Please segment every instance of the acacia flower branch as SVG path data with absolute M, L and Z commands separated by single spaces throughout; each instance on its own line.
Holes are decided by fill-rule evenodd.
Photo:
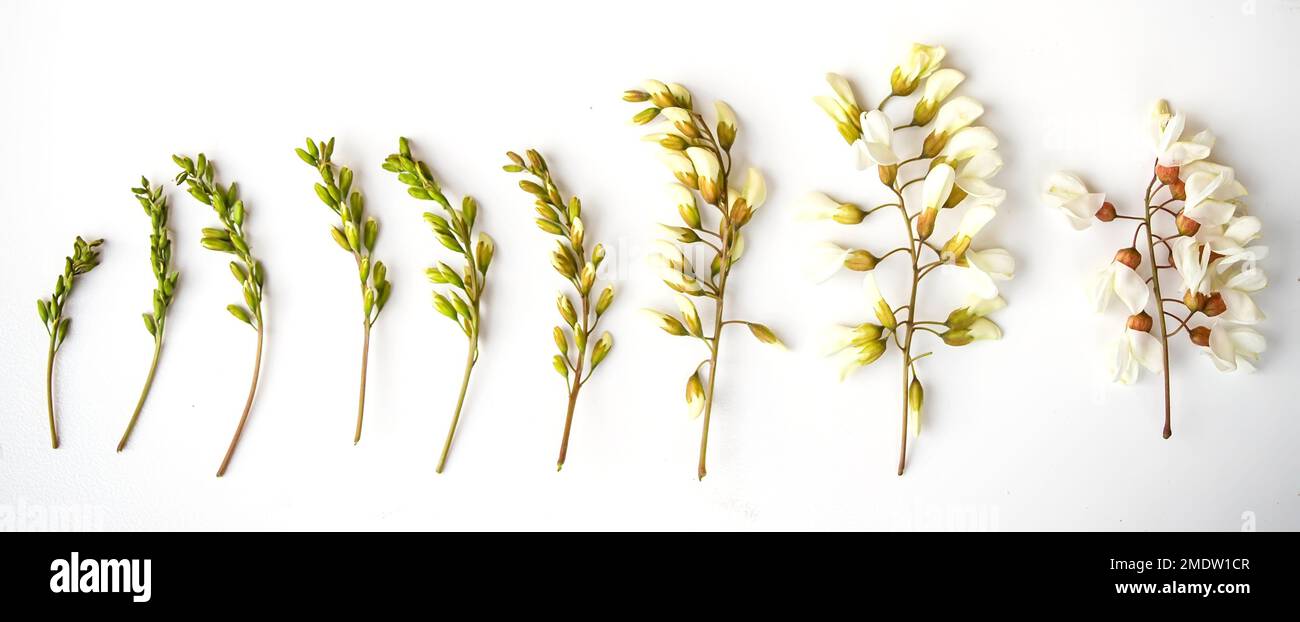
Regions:
M 669 186 L 669 196 L 685 226 L 662 225 L 668 239 L 659 241 L 659 250 L 651 259 L 665 283 L 677 293 L 678 315 L 652 310 L 646 310 L 660 328 L 672 335 L 700 338 L 709 350 L 707 382 L 701 378 L 699 365 L 687 380 L 685 396 L 691 418 L 703 415 L 697 476 L 702 480 L 707 473 L 708 438 L 716 386 L 722 327 L 733 320 L 725 320 L 726 289 L 730 272 L 746 251 L 742 230 L 766 198 L 765 181 L 755 168 L 748 170 L 742 187 L 731 187 L 732 152 L 739 126 L 734 111 L 724 102 L 716 102 L 716 134 L 694 108 L 691 93 L 682 85 L 646 80 L 639 89 L 625 91 L 624 101 L 651 104 L 632 118 L 641 125 L 664 120 L 646 139 L 661 146 L 660 157 L 680 183 Z M 678 245 L 702 243 L 714 255 L 706 274 L 699 271 Z M 752 334 L 763 343 L 784 345 L 767 326 L 745 321 Z M 693 298 L 713 300 L 713 321 L 706 331 Z M 716 209 L 718 217 L 705 219 L 700 211 L 700 200 Z M 716 246 L 704 240 L 701 234 L 718 239 Z M 859 220 L 865 214 L 855 207 Z
M 841 379 L 882 357 L 891 339 L 901 353 L 901 418 L 898 475 L 905 471 L 909 435 L 919 435 L 924 389 L 917 372 L 916 361 L 932 354 L 912 355 L 916 332 L 932 333 L 951 346 L 964 346 L 974 341 L 1001 338 L 1001 329 L 985 316 L 1005 305 L 994 281 L 1012 278 L 1015 260 L 1004 249 L 972 250 L 972 240 L 994 215 L 1006 192 L 987 183 L 1002 167 L 995 136 L 987 128 L 971 126 L 983 114 L 983 107 L 969 97 L 948 98 L 966 76 L 957 70 L 939 67 L 946 51 L 941 47 L 914 44 L 905 60 L 891 74 L 891 91 L 873 111 L 861 112 L 851 83 L 834 73 L 826 76 L 834 95 L 814 97 L 814 101 L 831 117 L 843 139 L 853 147 L 859 169 L 873 169 L 881 184 L 893 196 L 906 237 L 904 244 L 878 257 L 865 249 L 847 249 L 825 242 L 810 255 L 809 275 L 822 282 L 842 269 L 864 273 L 863 288 L 877 323 L 833 327 L 827 336 L 825 352 L 839 358 Z M 954 266 L 967 276 L 970 289 L 968 303 L 952 311 L 944 322 L 920 320 L 917 312 L 923 278 L 942 266 Z M 881 260 L 901 251 L 909 256 L 907 304 L 892 308 L 878 288 L 873 274 Z M 801 206 L 807 220 L 829 220 L 849 226 L 861 223 L 860 209 L 815 192 Z M 911 95 L 924 83 L 924 88 L 914 105 L 911 123 L 896 126 L 884 111 L 886 102 Z M 941 246 L 929 242 L 941 213 L 965 207 L 955 234 Z M 914 156 L 900 157 L 896 132 L 908 127 L 931 128 Z M 901 165 L 928 162 L 928 174 L 904 182 L 898 178 Z M 922 182 L 921 200 L 908 202 L 908 187 Z M 927 247 L 938 259 L 925 262 L 921 254 Z M 906 309 L 905 319 L 897 316 Z
M 1115 297 L 1121 299 L 1130 314 L 1121 334 L 1113 343 L 1109 369 L 1114 380 L 1127 385 L 1136 381 L 1141 367 L 1163 375 L 1164 405 L 1162 437 L 1172 437 L 1172 389 L 1170 369 L 1170 338 L 1186 330 L 1193 344 L 1206 352 L 1220 371 L 1252 370 L 1266 346 L 1264 337 L 1252 327 L 1265 317 L 1251 297 L 1268 283 L 1257 263 L 1267 255 L 1267 247 L 1251 245 L 1260 235 L 1261 221 L 1245 213 L 1246 191 L 1231 168 L 1208 160 L 1215 138 L 1208 130 L 1184 138 L 1186 119 L 1162 100 L 1156 103 L 1148 120 L 1155 163 L 1142 202 L 1144 216 L 1135 228 L 1131 245 L 1118 251 L 1108 266 L 1097 273 L 1089 287 L 1095 308 L 1101 313 Z M 1064 172 L 1051 175 L 1044 197 L 1049 206 L 1059 209 L 1077 230 L 1087 228 L 1093 221 L 1110 222 L 1121 217 L 1101 193 L 1090 192 L 1078 177 Z M 1181 281 L 1182 299 L 1163 296 L 1162 270 L 1175 270 Z M 1152 216 L 1162 213 L 1171 217 L 1175 231 L 1167 234 L 1157 231 Z M 1166 305 L 1182 305 L 1189 313 L 1185 317 L 1170 311 Z M 1213 322 L 1209 325 L 1192 325 L 1198 314 Z M 1137 271 L 1145 261 L 1151 266 L 1145 279 Z M 1145 234 L 1145 255 L 1138 247 L 1138 238 Z M 1170 194 L 1166 201 L 1155 203 L 1162 190 Z M 1148 304 L 1155 304 L 1155 319 L 1145 311 Z M 1178 321 L 1177 329 L 1168 329 L 1168 318 Z M 1155 252 L 1158 245 L 1166 251 L 1163 261 Z M 1150 331 L 1158 324 L 1159 332 L 1153 336 Z M 1177 210 L 1170 206 L 1177 202 L 1183 203 Z

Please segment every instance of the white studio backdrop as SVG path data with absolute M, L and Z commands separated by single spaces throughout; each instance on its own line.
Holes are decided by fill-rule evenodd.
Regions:
M 794 7 L 747 1 L 657 5 L 627 2 L 475 3 L 356 2 L 0 2 L 0 495 L 8 528 L 199 529 L 772 529 L 1231 530 L 1300 528 L 1300 423 L 1295 412 L 1298 215 L 1295 189 L 1300 1 L 803 3 Z M 1010 193 L 982 243 L 1009 248 L 1019 259 L 1017 278 L 1005 284 L 1004 341 L 938 350 L 921 368 L 927 384 L 926 429 L 911 447 L 907 475 L 896 477 L 899 361 L 894 353 L 842 383 L 814 346 L 823 325 L 869 320 L 855 275 L 814 286 L 801 277 L 800 253 L 828 235 L 847 245 L 863 230 L 797 222 L 793 203 L 811 189 L 866 203 L 879 196 L 874 173 L 858 173 L 832 125 L 811 101 L 828 70 L 844 73 L 872 103 L 887 90 L 889 72 L 913 40 L 948 46 L 948 64 L 969 75 L 961 91 L 983 102 L 1008 164 L 996 181 Z M 1088 311 L 1081 284 L 1127 240 L 1128 227 L 1100 227 L 1078 235 L 1037 198 L 1048 172 L 1075 170 L 1124 209 L 1140 201 L 1152 159 L 1142 130 L 1149 103 L 1164 96 L 1220 137 L 1214 158 L 1236 167 L 1273 253 L 1263 264 L 1274 284 L 1259 297 L 1270 347 L 1257 374 L 1224 376 L 1180 338 L 1174 347 L 1174 437 L 1162 441 L 1159 377 L 1121 388 L 1103 377 L 1099 340 L 1123 320 Z M 704 105 L 723 97 L 740 115 L 739 157 L 767 173 L 770 198 L 748 229 L 749 251 L 733 277 L 728 315 L 768 323 L 793 346 L 782 353 L 738 331 L 724 339 L 707 480 L 694 479 L 699 423 L 687 420 L 682 388 L 703 347 L 666 336 L 640 317 L 638 308 L 672 304 L 643 261 L 657 222 L 676 218 L 661 189 L 671 178 L 627 119 L 640 108 L 620 101 L 621 92 L 648 77 L 684 83 Z M 197 245 L 212 212 L 180 191 L 171 191 L 177 268 L 183 273 L 154 390 L 126 453 L 113 451 L 137 398 L 152 348 L 138 315 L 149 306 L 148 222 L 128 190 L 142 174 L 160 182 L 176 174 L 169 154 L 201 152 L 216 160 L 221 178 L 241 183 L 252 245 L 267 267 L 268 340 L 263 380 L 250 422 L 227 477 L 212 477 L 244 403 L 255 335 L 223 310 L 240 296 L 222 257 Z M 565 191 L 583 197 L 591 238 L 606 242 L 619 296 L 604 322 L 617 346 L 582 394 L 565 471 L 554 470 L 565 405 L 564 386 L 550 366 L 555 293 L 564 285 L 548 265 L 550 238 L 533 227 L 531 201 L 501 169 L 506 149 L 543 150 Z M 481 358 L 446 474 L 432 473 L 459 386 L 464 337 L 433 310 L 423 268 L 446 257 L 419 216 L 423 208 L 379 163 L 406 134 L 452 195 L 479 198 L 481 227 L 497 239 Z M 306 136 L 337 137 L 336 160 L 352 166 L 382 229 L 376 256 L 390 265 L 395 292 L 373 335 L 365 436 L 352 446 L 360 325 L 354 267 L 327 235 L 333 216 L 311 192 L 316 175 L 292 154 Z M 69 311 L 76 328 L 58 356 L 56 389 L 63 448 L 49 449 L 43 392 L 46 337 L 34 313 L 77 235 L 107 238 L 101 267 L 78 282 Z M 882 276 L 887 296 L 902 285 Z

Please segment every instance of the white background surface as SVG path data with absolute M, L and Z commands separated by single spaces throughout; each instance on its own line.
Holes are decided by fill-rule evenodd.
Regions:
M 0 504 L 18 527 L 41 527 L 40 510 L 84 512 L 106 529 L 995 529 L 1236 530 L 1251 511 L 1260 530 L 1300 528 L 1300 426 L 1293 405 L 1298 357 L 1292 322 L 1297 312 L 1295 155 L 1299 2 L 925 3 L 688 3 L 692 14 L 666 14 L 640 3 L 171 2 L 0 2 L 0 298 Z M 792 218 L 794 199 L 814 188 L 865 203 L 880 195 L 874 176 L 853 170 L 845 145 L 809 98 L 825 91 L 823 72 L 842 71 L 872 103 L 886 91 L 889 72 L 911 40 L 943 44 L 969 81 L 959 91 L 982 100 L 1008 165 L 997 181 L 1011 193 L 983 244 L 1009 247 L 1020 259 L 1018 278 L 1005 286 L 1004 341 L 940 351 L 924 363 L 928 423 L 902 478 L 896 476 L 899 362 L 894 353 L 841 385 L 812 346 L 822 324 L 868 320 L 854 276 L 807 286 L 798 271 L 800 249 L 829 234 L 848 245 L 865 229 L 811 227 Z M 1272 286 L 1259 297 L 1271 350 L 1255 375 L 1224 376 L 1180 337 L 1174 350 L 1175 436 L 1162 441 L 1160 383 L 1149 374 L 1135 387 L 1113 387 L 1100 374 L 1098 339 L 1123 318 L 1103 323 L 1084 308 L 1080 284 L 1129 234 L 1118 226 L 1075 234 L 1036 198 L 1044 176 L 1059 167 L 1076 170 L 1126 208 L 1141 200 L 1151 158 L 1142 129 L 1148 103 L 1163 95 L 1220 136 L 1215 158 L 1236 167 L 1266 228 Z M 669 177 L 626 119 L 639 109 L 618 96 L 645 76 L 683 82 L 703 104 L 725 97 L 740 114 L 739 157 L 767 172 L 771 194 L 749 230 L 749 252 L 733 278 L 728 315 L 769 323 L 794 347 L 782 354 L 738 331 L 725 339 L 707 480 L 694 480 L 699 424 L 686 419 L 681 386 L 703 347 L 662 335 L 635 310 L 672 301 L 641 261 L 655 222 L 675 219 L 660 190 Z M 199 229 L 215 219 L 183 192 L 171 192 L 180 281 L 156 386 L 127 452 L 113 452 L 143 382 L 152 343 L 138 317 L 149 303 L 148 222 L 127 190 L 142 173 L 158 181 L 175 175 L 169 154 L 202 150 L 243 187 L 252 246 L 268 268 L 269 333 L 263 382 L 249 426 L 226 479 L 212 477 L 243 404 L 255 337 L 222 309 L 239 296 L 222 257 L 198 247 Z M 549 366 L 554 293 L 563 285 L 547 263 L 548 237 L 533 228 L 530 201 L 500 169 L 506 149 L 544 149 L 564 188 L 584 198 L 591 237 L 607 242 L 621 294 L 606 319 L 618 345 L 583 393 L 566 470 L 554 471 L 565 388 Z M 379 164 L 407 134 L 453 196 L 471 192 L 482 204 L 480 222 L 498 241 L 481 359 L 446 475 L 432 473 L 459 381 L 464 337 L 432 310 L 422 268 L 444 255 L 420 219 L 421 208 Z M 327 236 L 333 215 L 312 195 L 315 174 L 291 153 L 307 135 L 338 138 L 336 161 L 351 164 L 382 229 L 377 256 L 390 264 L 396 291 L 374 334 L 365 437 L 351 445 L 360 338 L 354 267 Z M 56 393 L 64 448 L 50 450 L 43 403 L 45 335 L 35 315 L 76 235 L 107 237 L 103 266 L 78 282 L 69 311 L 77 326 L 58 357 Z M 898 296 L 898 280 L 881 277 L 887 295 Z

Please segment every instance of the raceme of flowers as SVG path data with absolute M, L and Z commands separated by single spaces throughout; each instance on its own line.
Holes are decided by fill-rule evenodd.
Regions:
M 1001 339 L 1001 328 L 986 316 L 1005 306 L 997 284 L 1014 276 L 1015 260 L 1004 248 L 982 248 L 975 240 L 1003 202 L 1007 192 L 989 183 L 1002 167 L 997 138 L 988 128 L 975 125 L 985 109 L 968 96 L 953 96 L 966 75 L 955 69 L 942 67 L 946 49 L 915 43 L 904 60 L 891 73 L 891 91 L 865 111 L 851 82 L 838 74 L 827 74 L 831 93 L 813 98 L 835 124 L 859 169 L 872 172 L 871 181 L 884 187 L 877 200 L 865 208 L 818 193 L 809 194 L 801 204 L 803 219 L 829 221 L 850 227 L 868 226 L 901 228 L 906 234 L 895 248 L 870 250 L 824 242 L 808 252 L 808 275 L 820 283 L 842 270 L 861 272 L 864 301 L 874 319 L 850 326 L 831 326 L 823 351 L 838 361 L 841 379 L 883 357 L 892 342 L 900 353 L 902 370 L 900 448 L 897 472 L 902 475 L 906 466 L 908 436 L 920 434 L 925 390 L 916 363 L 934 352 L 916 352 L 921 337 L 959 348 L 977 341 Z M 919 314 L 923 279 L 940 269 L 957 270 L 965 277 L 966 303 L 952 310 L 945 319 L 923 319 Z M 876 272 L 890 266 L 889 258 L 897 258 L 910 277 L 908 289 L 887 298 L 877 285 Z M 940 245 L 933 236 L 940 221 L 956 222 L 955 232 Z M 922 136 L 914 153 L 903 150 Z M 919 92 L 913 102 L 902 99 Z
M 556 245 L 551 255 L 551 266 L 572 285 L 580 304 L 576 306 L 566 293 L 560 293 L 556 300 L 557 309 L 566 327 L 556 326 L 552 333 L 559 353 L 552 358 L 553 367 L 565 380 L 569 393 L 568 406 L 556 470 L 562 469 L 566 459 L 572 423 L 580 390 L 612 349 L 613 337 L 607 330 L 591 342 L 600 319 L 615 298 L 613 286 L 606 286 L 593 303 L 592 297 L 598 270 L 606 255 L 604 246 L 596 243 L 588 253 L 586 245 L 586 228 L 581 201 L 576 195 L 565 201 L 543 156 L 537 150 L 526 150 L 527 159 L 513 152 L 506 154 L 511 162 L 503 167 L 508 173 L 526 173 L 537 181 L 520 180 L 519 187 L 535 198 L 536 225 L 544 232 L 556 237 Z
M 1151 175 L 1142 204 L 1125 210 L 1106 200 L 1104 193 L 1090 191 L 1077 175 L 1057 171 L 1048 180 L 1043 201 L 1064 214 L 1074 229 L 1086 229 L 1094 222 L 1134 222 L 1133 243 L 1117 251 L 1109 264 L 1094 275 L 1088 289 L 1094 308 L 1101 313 L 1118 301 L 1130 315 L 1112 343 L 1108 369 L 1115 382 L 1133 384 L 1143 369 L 1163 375 L 1165 399 L 1164 438 L 1172 435 L 1170 340 L 1183 333 L 1220 371 L 1252 371 L 1266 345 L 1265 337 L 1254 328 L 1265 316 L 1252 297 L 1269 283 L 1258 262 L 1267 256 L 1267 248 L 1256 243 L 1261 236 L 1262 222 L 1247 212 L 1246 191 L 1232 167 L 1209 160 L 1216 139 L 1208 129 L 1186 136 L 1186 116 L 1161 99 L 1153 107 L 1148 120 L 1153 159 Z
M 766 200 L 766 182 L 761 173 L 752 167 L 746 170 L 742 180 L 733 175 L 733 150 L 740 126 L 733 108 L 723 101 L 714 102 L 715 122 L 713 128 L 695 108 L 692 94 L 681 84 L 647 80 L 639 88 L 624 92 L 625 101 L 649 104 L 632 118 L 636 124 L 645 125 L 660 121 L 644 139 L 657 145 L 659 158 L 678 181 L 668 187 L 667 197 L 673 203 L 682 225 L 661 224 L 664 236 L 652 261 L 664 283 L 676 293 L 677 313 L 646 309 L 648 316 L 668 334 L 702 341 L 710 355 L 696 366 L 686 380 L 685 398 L 691 418 L 703 415 L 697 478 L 705 478 L 709 428 L 717 381 L 717 363 L 723 329 L 728 325 L 745 325 L 759 341 L 781 347 L 785 346 L 770 328 L 756 322 L 726 319 L 724 315 L 728 277 L 747 251 L 743 230 Z M 713 320 L 702 320 L 695 301 L 712 304 Z M 692 258 L 701 246 L 710 258 L 707 266 L 696 266 Z M 702 377 L 704 366 L 708 367 L 707 380 Z
M 841 271 L 860 272 L 866 317 L 850 325 L 828 327 L 822 351 L 838 363 L 841 380 L 897 349 L 901 366 L 899 475 L 906 468 L 908 440 L 921 432 L 926 392 L 937 384 L 937 375 L 918 364 L 942 345 L 958 347 L 1003 336 L 991 315 L 1006 305 L 999 287 L 1015 273 L 1016 262 L 1008 251 L 979 243 L 981 231 L 996 215 L 1007 194 L 992 181 L 1003 165 L 994 132 L 977 124 L 985 110 L 980 103 L 957 92 L 967 76 L 944 65 L 945 48 L 915 43 L 890 75 L 890 91 L 867 108 L 849 79 L 828 73 L 829 92 L 813 98 L 833 122 L 857 168 L 868 172 L 872 199 L 849 203 L 820 193 L 807 194 L 796 206 L 802 219 L 902 233 L 891 249 L 825 241 L 805 253 L 808 277 L 822 283 Z M 1099 222 L 1133 224 L 1133 240 L 1094 275 L 1088 291 L 1097 312 L 1118 306 L 1129 314 L 1112 344 L 1108 369 L 1116 382 L 1133 384 L 1143 368 L 1164 375 L 1166 439 L 1171 435 L 1170 342 L 1181 333 L 1221 371 L 1253 370 L 1267 343 L 1256 327 L 1265 317 L 1253 297 L 1268 284 L 1262 268 L 1261 221 L 1246 211 L 1246 190 L 1233 168 L 1210 160 L 1215 137 L 1209 132 L 1188 133 L 1186 117 L 1160 100 L 1149 117 L 1152 173 L 1140 206 L 1111 202 L 1072 173 L 1053 173 L 1042 196 L 1078 230 Z M 723 328 L 742 325 L 762 343 L 786 347 L 769 326 L 725 316 L 729 277 L 747 254 L 749 224 L 767 200 L 766 179 L 757 169 L 735 165 L 740 124 L 733 108 L 722 100 L 698 109 L 690 91 L 678 84 L 647 80 L 622 98 L 645 106 L 633 116 L 676 182 L 667 185 L 663 207 L 672 209 L 650 263 L 674 295 L 674 311 L 646 310 L 657 326 L 671 335 L 700 342 L 706 352 L 685 379 L 686 413 L 701 420 L 697 477 L 704 479 Z M 600 325 L 615 296 L 613 286 L 599 286 L 597 274 L 607 250 L 589 239 L 587 214 L 576 195 L 566 199 L 541 152 L 507 153 L 506 172 L 525 176 L 517 184 L 533 199 L 535 225 L 555 240 L 549 263 L 568 285 L 554 301 L 562 322 L 554 328 L 553 368 L 565 381 L 568 401 L 557 467 L 564 466 L 580 392 L 613 348 L 613 336 Z M 406 137 L 383 163 L 414 199 L 437 205 L 422 214 L 434 237 L 457 261 L 438 261 L 424 273 L 439 289 L 432 294 L 434 310 L 454 323 L 467 338 L 463 377 L 436 471 L 444 472 L 480 350 L 489 271 L 497 248 L 492 237 L 476 228 L 480 205 L 470 196 L 452 202 L 425 162 L 415 157 Z M 245 228 L 249 213 L 236 184 L 219 181 L 214 163 L 202 154 L 171 157 L 180 170 L 173 183 L 214 211 L 216 222 L 201 231 L 200 246 L 226 255 L 241 298 L 226 310 L 256 332 L 252 377 L 244 407 L 217 474 L 225 475 L 251 413 L 258 387 L 266 328 L 264 311 L 266 270 L 254 254 Z M 309 139 L 294 153 L 316 171 L 315 196 L 336 215 L 329 232 L 356 269 L 363 334 L 354 444 L 362 437 L 371 331 L 393 293 L 387 266 L 373 255 L 380 230 L 348 168 L 333 161 L 335 141 Z M 142 316 L 155 348 L 143 388 L 117 449 L 123 452 L 143 412 L 160 360 L 170 308 L 178 291 L 166 188 L 143 177 L 132 192 L 150 220 L 150 264 L 155 283 L 151 309 Z M 54 396 L 56 354 L 71 331 L 69 304 L 76 281 L 99 264 L 102 241 L 77 239 L 49 298 L 37 300 L 37 312 L 49 338 L 45 380 L 51 445 L 60 446 Z M 936 290 L 922 286 L 938 270 L 956 274 L 965 301 L 942 317 L 926 318 L 918 311 Z M 900 291 L 881 291 L 875 272 L 898 269 L 909 285 Z

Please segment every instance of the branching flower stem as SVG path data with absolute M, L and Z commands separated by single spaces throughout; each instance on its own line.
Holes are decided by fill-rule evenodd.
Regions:
M 1154 213 L 1165 208 L 1161 206 L 1152 205 L 1153 198 L 1160 189 L 1156 187 L 1157 177 L 1154 172 L 1148 185 L 1143 203 L 1144 220 L 1138 227 L 1145 227 L 1148 253 L 1151 267 L 1151 279 L 1157 312 L 1157 318 L 1162 355 L 1165 417 L 1162 435 L 1166 440 L 1172 436 L 1171 417 L 1171 389 L 1169 345 L 1168 341 L 1170 334 L 1167 328 L 1167 322 L 1159 275 L 1160 268 L 1155 254 L 1156 236 L 1153 230 L 1151 219 Z
M 721 169 L 720 195 L 719 204 L 722 215 L 717 236 L 720 241 L 720 268 L 717 281 L 714 285 L 715 311 L 713 336 L 705 339 L 710 351 L 709 377 L 706 387 L 697 477 L 701 481 L 707 474 L 707 451 L 712 407 L 715 397 L 717 364 L 720 351 L 722 329 L 724 325 L 724 310 L 726 286 L 730 271 L 734 237 L 734 232 L 725 207 L 730 204 L 728 194 L 730 190 L 729 179 L 732 161 L 729 151 L 721 147 L 701 115 L 694 113 L 698 126 L 714 152 L 718 156 Z

